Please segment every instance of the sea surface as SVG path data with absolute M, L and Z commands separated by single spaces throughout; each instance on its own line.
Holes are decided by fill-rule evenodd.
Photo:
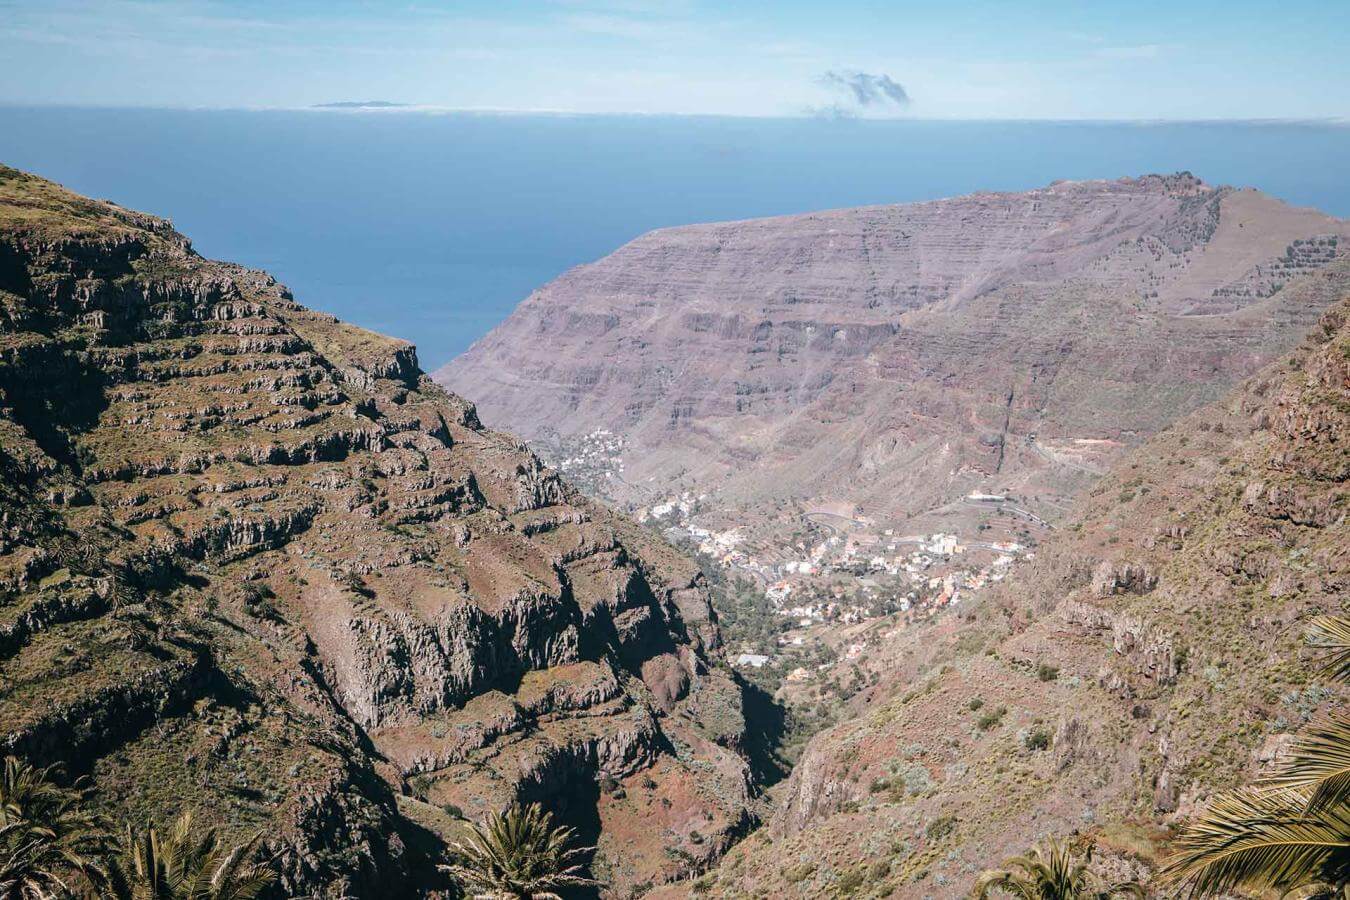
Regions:
M 938 198 L 984 189 L 1023 190 L 1061 179 L 1107 178 L 1186 169 L 1212 183 L 1254 186 L 1291 202 L 1350 218 L 1350 125 L 1285 123 L 1042 123 L 460 114 L 413 112 L 207 111 L 0 107 L 0 161 L 41 174 L 80 192 L 170 217 L 203 254 L 267 269 L 292 287 L 300 301 L 366 327 L 417 342 L 424 369 L 435 369 L 494 326 L 534 289 L 571 266 L 594 260 L 649 229 L 679 224 Z

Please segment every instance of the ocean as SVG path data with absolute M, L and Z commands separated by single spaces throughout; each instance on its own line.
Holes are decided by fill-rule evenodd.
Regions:
M 983 189 L 1023 190 L 1061 179 L 1087 179 L 1188 170 L 1209 182 L 1253 186 L 1293 203 L 1350 217 L 1350 126 L 1338 124 L 967 122 L 301 111 L 212 111 L 0 107 L 0 162 L 35 172 L 80 192 L 171 218 L 204 255 L 267 269 L 292 288 L 300 301 L 374 330 L 415 341 L 427 371 L 445 363 L 506 316 L 530 291 L 572 266 L 598 258 L 649 229 L 680 224 L 939 198 Z

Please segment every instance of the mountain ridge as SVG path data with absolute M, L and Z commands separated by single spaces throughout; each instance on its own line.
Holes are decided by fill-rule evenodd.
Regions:
M 707 494 L 729 522 L 781 502 L 848 504 L 904 529 L 971 527 L 968 513 L 946 508 L 968 493 L 1014 491 L 1047 520 L 1121 450 L 1221 392 L 1298 339 L 1330 298 L 1287 295 L 1281 289 L 1343 254 L 1347 223 L 1280 203 L 1248 189 L 1214 188 L 1185 173 L 1114 181 L 1063 182 L 1038 190 L 663 229 L 644 235 L 601 260 L 571 270 L 527 298 L 505 322 L 434 376 L 475 400 L 485 416 L 549 450 L 598 429 L 622 436 L 628 445 L 623 479 L 600 484 L 601 494 L 636 505 L 681 490 Z
M 437 885 L 433 864 L 463 816 L 474 818 L 515 800 L 542 802 L 600 846 L 592 866 L 618 888 L 674 877 L 718 851 L 753 821 L 741 683 L 707 658 L 721 639 L 701 574 L 669 546 L 577 493 L 513 438 L 482 428 L 471 404 L 436 387 L 418 368 L 414 348 L 301 307 L 271 275 L 201 258 L 167 221 L 75 195 L 34 176 L 0 167 L 0 726 L 0 749 L 91 776 L 99 808 L 111 814 L 163 821 L 188 805 L 232 834 L 262 829 L 288 894 L 376 896 Z

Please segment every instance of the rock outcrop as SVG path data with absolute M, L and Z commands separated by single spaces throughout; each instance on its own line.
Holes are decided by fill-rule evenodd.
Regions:
M 89 775 L 108 814 L 161 820 L 186 806 L 240 834 L 262 828 L 284 871 L 284 895 L 389 897 L 435 886 L 434 854 L 458 823 L 516 799 L 542 801 L 600 846 L 592 867 L 620 894 L 702 864 L 749 824 L 752 777 L 738 750 L 743 736 L 741 685 L 707 657 L 720 639 L 705 587 L 695 565 L 643 531 L 579 496 L 517 441 L 482 427 L 471 404 L 440 389 L 418 370 L 413 348 L 306 309 L 267 274 L 201 258 L 166 221 L 76 196 L 49 182 L 0 166 L 0 749 Z
M 899 524 L 920 518 L 941 531 L 982 514 L 960 500 L 972 492 L 1016 492 L 1033 515 L 1052 520 L 1119 455 L 1291 348 L 1350 280 L 1345 260 L 1348 224 L 1244 189 L 1216 188 L 1184 175 L 1058 184 L 1022 194 L 982 193 L 950 200 L 664 229 L 645 235 L 595 263 L 575 268 L 527 298 L 510 318 L 434 376 L 477 403 L 487 422 L 543 444 L 604 428 L 625 439 L 623 475 L 602 485 L 615 499 L 632 499 L 644 486 L 707 493 L 704 508 L 764 509 L 781 500 L 856 505 L 869 517 Z
M 697 888 L 702 896 L 832 897 L 864 884 L 874 897 L 954 897 L 966 895 L 976 875 L 1047 836 L 1074 836 L 1094 846 L 1095 865 L 1146 880 L 1167 850 L 1168 828 L 1217 792 L 1252 780 L 1310 716 L 1338 698 L 1317 679 L 1303 639 L 1310 618 L 1343 608 L 1350 579 L 1350 305 L 1349 293 L 1323 317 L 1295 354 L 1260 371 L 1223 400 L 1189 415 L 1121 460 L 1025 567 L 991 591 L 909 629 L 896 629 L 863 665 L 864 690 L 852 700 L 849 718 L 813 739 L 780 797 L 771 827 L 734 849 Z M 671 887 L 661 897 L 688 893 Z

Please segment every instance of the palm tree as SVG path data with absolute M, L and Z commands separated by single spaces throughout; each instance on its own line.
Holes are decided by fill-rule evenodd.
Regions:
M 1273 774 L 1254 785 L 1217 798 L 1178 838 L 1177 851 L 1164 868 L 1164 879 L 1186 887 L 1195 896 L 1225 893 L 1238 888 L 1279 890 L 1282 894 L 1300 890 L 1319 896 L 1350 896 L 1350 716 L 1332 712 L 1309 727 L 1292 746 L 1288 758 Z M 1308 640 L 1323 654 L 1321 673 L 1337 680 L 1350 683 L 1350 617 L 1323 616 L 1313 620 Z
M 72 893 L 83 876 L 95 870 L 97 857 L 104 846 L 106 834 L 97 816 L 87 809 L 88 789 L 81 780 L 70 787 L 62 787 L 52 779 L 58 767 L 36 768 L 10 755 L 4 761 L 0 777 L 0 897 L 4 900 L 39 900 Z
M 490 813 L 481 825 L 467 825 L 465 839 L 450 845 L 456 862 L 438 867 L 448 873 L 478 900 L 562 900 L 556 889 L 573 886 L 597 886 L 601 883 L 583 876 L 580 859 L 595 848 L 568 848 L 576 834 L 571 827 L 554 826 L 552 816 L 535 803 L 524 807 L 514 804 L 503 813 Z
M 984 872 L 977 881 L 971 896 L 977 900 L 983 900 L 996 890 L 1023 900 L 1091 900 L 1125 896 L 1143 897 L 1145 892 L 1136 881 L 1108 885 L 1088 869 L 1092 852 L 1079 856 L 1069 843 L 1051 839 L 1042 847 L 1032 848 L 1028 853 L 1005 860 L 1003 869 Z
M 254 900 L 277 878 L 269 864 L 250 862 L 261 835 L 228 850 L 213 827 L 194 837 L 191 813 L 184 813 L 164 835 L 153 827 L 142 832 L 128 824 L 121 842 L 119 855 L 108 863 L 102 874 L 97 893 L 101 900 Z

